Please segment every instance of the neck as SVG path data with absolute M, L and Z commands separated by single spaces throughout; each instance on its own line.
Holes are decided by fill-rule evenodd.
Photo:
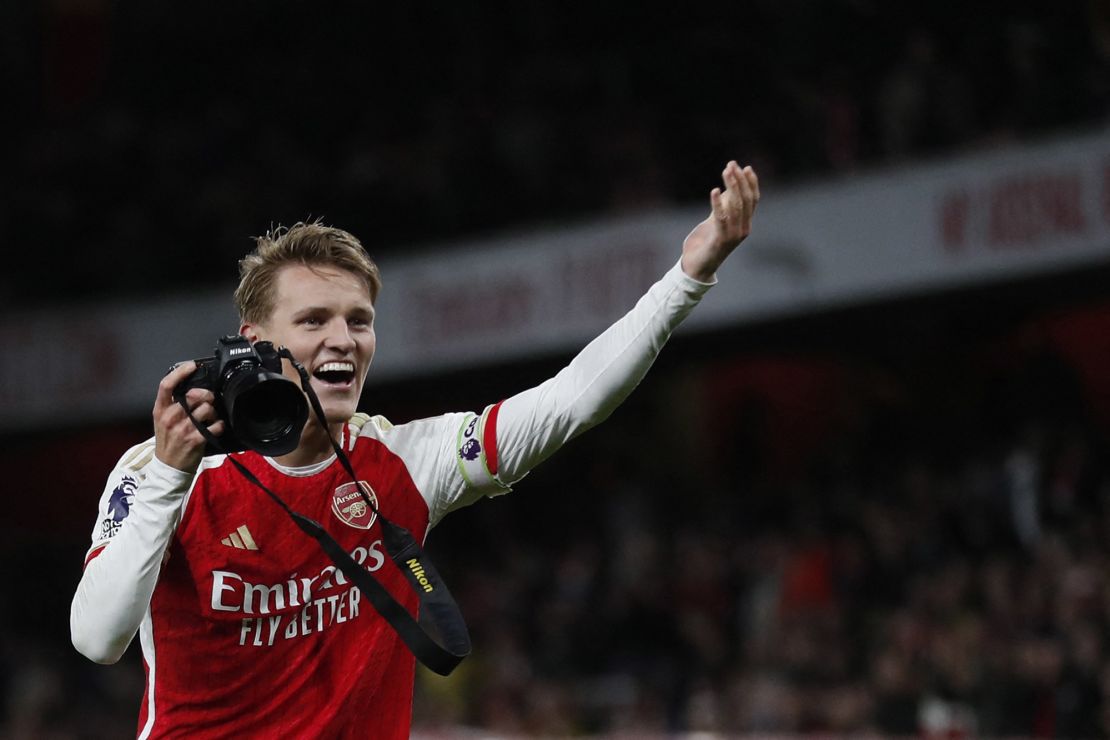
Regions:
M 344 426 L 343 422 L 330 424 L 327 433 L 318 423 L 315 419 L 311 419 L 305 426 L 298 447 L 288 454 L 273 458 L 280 464 L 287 467 L 301 467 L 322 462 L 334 454 L 331 440 L 341 441 L 342 430 Z

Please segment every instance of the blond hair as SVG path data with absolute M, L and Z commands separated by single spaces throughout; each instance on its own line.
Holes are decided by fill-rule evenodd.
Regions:
M 233 296 L 242 321 L 249 323 L 264 323 L 271 317 L 276 301 L 276 278 L 282 267 L 289 265 L 304 265 L 310 267 L 332 267 L 348 271 L 364 280 L 371 302 L 375 302 L 381 287 L 381 278 L 378 268 L 356 237 L 346 231 L 316 222 L 299 222 L 290 227 L 279 226 L 256 238 L 256 248 L 239 262 L 240 282 Z

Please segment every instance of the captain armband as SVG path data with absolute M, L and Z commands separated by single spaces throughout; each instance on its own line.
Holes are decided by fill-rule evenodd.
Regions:
M 498 455 L 496 437 L 496 424 L 497 416 L 501 403 L 486 408 L 481 416 L 470 413 L 465 416 L 457 434 L 456 447 L 456 456 L 460 472 L 470 488 L 479 491 L 488 496 L 494 496 L 506 493 L 511 489 L 497 478 Z

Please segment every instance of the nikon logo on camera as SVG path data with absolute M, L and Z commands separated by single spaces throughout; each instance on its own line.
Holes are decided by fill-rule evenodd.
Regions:
M 253 352 L 253 347 L 243 347 L 241 348 L 231 348 L 228 354 L 232 356 L 239 355 Z

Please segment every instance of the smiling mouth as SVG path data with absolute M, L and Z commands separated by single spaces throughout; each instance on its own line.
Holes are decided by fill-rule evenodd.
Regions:
M 328 386 L 341 387 L 347 387 L 353 383 L 355 376 L 355 369 L 353 363 L 347 362 L 330 362 L 322 365 L 314 371 L 313 377 Z

